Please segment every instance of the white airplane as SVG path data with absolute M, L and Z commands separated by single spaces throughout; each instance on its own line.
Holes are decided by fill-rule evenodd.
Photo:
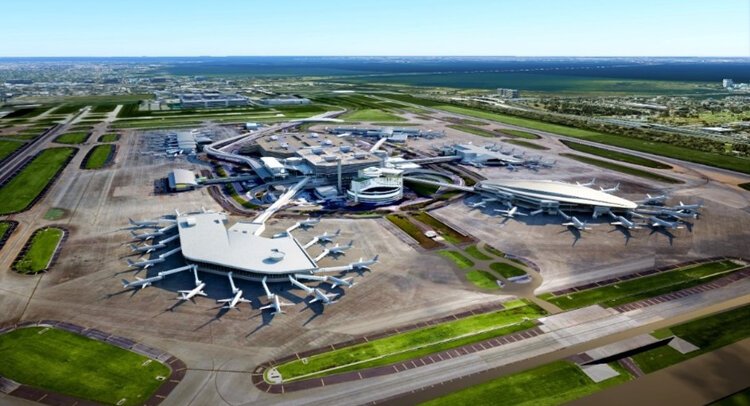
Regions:
M 610 188 L 604 188 L 600 187 L 600 191 L 604 192 L 605 193 L 613 193 L 620 190 L 619 189 L 620 183 L 618 182 L 614 187 Z
M 651 227 L 657 228 L 659 227 L 669 229 L 681 229 L 685 227 L 678 222 L 671 222 L 664 220 L 658 218 L 654 216 L 649 218 Z
M 327 231 L 322 234 L 314 237 L 314 239 L 317 239 L 317 242 L 322 244 L 329 243 L 333 242 L 333 238 L 334 239 L 340 235 L 341 230 L 339 229 L 334 233 L 329 235 Z
M 539 165 L 546 168 L 550 168 L 554 166 L 556 164 L 556 160 L 553 160 L 548 162 L 542 161 L 539 162 Z
M 307 219 L 299 222 L 299 227 L 300 227 L 304 229 L 310 228 L 316 225 L 320 222 L 320 218 L 316 218 L 312 219 L 313 218 L 309 218 Z
M 513 206 L 512 208 L 508 210 L 500 209 L 496 209 L 493 211 L 500 213 L 501 216 L 508 218 L 514 218 L 515 215 L 524 216 L 528 216 L 528 214 L 521 212 L 518 211 L 518 207 L 517 206 Z
M 303 284 L 296 280 L 290 275 L 288 277 L 291 283 L 296 286 L 304 290 L 309 296 L 313 296 L 313 299 L 308 303 L 314 303 L 320 300 L 324 305 L 328 305 L 337 302 L 333 299 L 339 295 L 335 294 L 327 294 L 323 292 L 316 288 L 311 288 Z
M 135 262 L 128 258 L 126 260 L 130 268 L 131 267 L 136 268 L 140 268 L 145 270 L 154 265 L 155 264 L 159 263 L 164 262 L 164 258 L 160 257 L 159 257 L 149 260 L 142 260 L 144 261 Z
M 510 163 L 506 163 L 506 168 L 511 171 L 516 171 L 519 169 L 516 166 Z
M 137 252 L 147 254 L 159 249 L 165 248 L 169 242 L 173 241 L 179 238 L 179 234 L 174 235 L 174 236 L 161 240 L 157 244 L 142 246 L 138 246 L 134 244 L 130 244 L 131 250 Z
M 372 259 L 368 260 L 363 260 L 363 258 L 360 258 L 359 261 L 350 264 L 350 268 L 353 270 L 370 270 L 369 266 L 374 264 L 378 262 L 379 255 L 375 255 Z
M 629 220 L 626 218 L 622 216 L 615 216 L 615 217 L 617 221 L 615 221 L 610 223 L 611 225 L 620 226 L 629 230 L 636 229 L 641 229 L 642 227 L 634 222 Z
M 327 275 L 321 276 L 317 275 L 299 274 L 295 274 L 296 279 L 303 279 L 314 280 L 323 282 L 331 284 L 332 290 L 339 286 L 353 287 L 355 284 L 352 277 L 344 278 L 340 278 L 332 276 Z
M 579 230 L 590 230 L 591 228 L 587 226 L 587 223 L 581 221 L 574 216 L 570 217 L 570 222 L 562 223 L 563 226 L 570 227 L 574 227 Z
M 353 247 L 353 241 L 354 240 L 350 241 L 348 245 L 342 246 L 338 244 L 335 246 L 328 249 L 326 255 L 336 256 L 345 254 L 345 252 Z
M 698 214 L 694 212 L 688 211 L 680 211 L 669 209 L 663 209 L 658 212 L 659 215 L 671 217 L 676 219 L 693 218 L 697 218 Z
M 131 232 L 134 238 L 135 238 L 142 241 L 146 241 L 154 238 L 160 236 L 164 235 L 164 232 L 158 230 L 152 233 L 148 233 L 138 234 L 132 231 Z
M 588 187 L 595 186 L 596 182 L 596 178 L 591 178 L 593 179 L 589 182 L 583 183 L 576 182 L 577 185 L 580 186 Z
M 132 282 L 122 279 L 123 289 L 133 288 L 139 288 L 143 289 L 149 286 L 154 282 L 159 281 L 163 279 L 163 275 L 158 275 L 153 277 L 147 278 L 142 278 L 136 277 L 136 280 Z
M 473 208 L 480 208 L 480 207 L 484 208 L 489 203 L 493 203 L 498 201 L 498 199 L 496 198 L 484 198 L 479 202 L 471 204 L 472 209 Z
M 266 283 L 267 277 L 262 278 L 262 284 L 266 294 L 266 296 L 271 302 L 270 304 L 260 307 L 260 310 L 264 310 L 266 309 L 273 308 L 274 310 L 271 314 L 285 313 L 282 309 L 283 306 L 294 306 L 290 303 L 282 302 L 279 298 L 279 296 L 271 292 Z
M 704 206 L 701 204 L 685 204 L 681 201 L 680 201 L 678 206 L 674 206 L 669 208 L 670 210 L 677 211 L 695 211 L 699 210 Z
M 646 194 L 647 198 L 636 202 L 641 204 L 648 205 L 657 205 L 664 204 L 667 198 L 667 196 L 663 194 L 661 195 L 651 196 L 650 194 Z
M 158 227 L 159 225 L 159 221 L 152 220 L 140 221 L 135 221 L 131 218 L 128 218 L 130 224 L 136 227 L 141 228 Z
M 226 305 L 221 308 L 228 309 L 237 308 L 237 305 L 242 302 L 247 303 L 251 302 L 243 297 L 243 291 L 235 286 L 232 276 L 232 271 L 227 274 L 232 289 L 233 297 L 230 298 L 217 300 L 217 303 L 226 303 Z
M 181 295 L 176 299 L 185 301 L 190 300 L 197 295 L 206 296 L 208 295 L 202 290 L 206 287 L 206 283 L 205 283 L 198 279 L 197 267 L 193 267 L 195 282 L 196 287 L 191 290 L 178 290 L 178 293 Z

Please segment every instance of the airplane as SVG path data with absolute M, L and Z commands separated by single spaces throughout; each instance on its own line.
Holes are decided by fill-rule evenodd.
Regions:
M 160 257 L 154 259 L 135 262 L 128 258 L 126 260 L 130 268 L 131 267 L 136 268 L 140 268 L 146 270 L 155 264 L 159 263 L 164 262 L 164 258 Z
M 299 227 L 306 229 L 310 228 L 316 225 L 320 222 L 320 218 L 316 218 L 312 219 L 313 218 L 309 218 L 307 219 L 299 222 Z
M 159 244 L 152 245 L 138 246 L 134 244 L 130 244 L 131 251 L 136 252 L 143 254 L 147 254 L 159 249 L 166 247 L 166 245 L 165 244 L 157 243 Z
M 266 283 L 267 277 L 263 276 L 265 277 L 261 281 L 267 297 L 271 302 L 270 304 L 260 307 L 260 310 L 264 310 L 266 309 L 273 308 L 274 310 L 271 314 L 285 313 L 282 309 L 283 306 L 294 306 L 290 303 L 282 302 L 279 298 L 279 296 L 271 292 Z
M 528 214 L 516 211 L 519 209 L 518 208 L 517 206 L 513 206 L 512 208 L 508 210 L 500 209 L 496 209 L 493 211 L 500 213 L 501 216 L 508 218 L 514 218 L 515 215 L 524 216 L 528 216 Z
M 337 302 L 333 299 L 339 295 L 337 294 L 327 294 L 323 292 L 316 288 L 311 288 L 301 283 L 289 275 L 288 277 L 291 283 L 296 286 L 304 290 L 309 296 L 313 296 L 313 299 L 308 303 L 314 303 L 320 300 L 324 305 L 328 305 Z
M 494 198 L 485 198 L 480 201 L 476 203 L 471 204 L 470 207 L 475 208 L 486 207 L 487 203 L 492 203 L 498 201 L 498 199 Z
M 368 260 L 363 260 L 363 258 L 361 258 L 356 262 L 350 264 L 350 268 L 354 270 L 370 270 L 369 266 L 374 264 L 378 262 L 379 255 L 375 255 L 372 259 Z
M 143 289 L 149 286 L 154 282 L 159 281 L 163 279 L 163 275 L 158 275 L 148 278 L 142 278 L 136 277 L 136 280 L 132 282 L 122 279 L 123 289 L 133 288 L 139 288 Z
M 546 168 L 550 168 L 554 166 L 556 164 L 556 160 L 554 160 L 549 162 L 541 161 L 540 160 L 539 165 Z
M 666 201 L 667 197 L 665 194 L 653 196 L 649 194 L 646 194 L 647 198 L 636 202 L 637 203 L 647 205 L 662 205 Z
M 616 216 L 614 217 L 618 220 L 610 223 L 611 225 L 620 226 L 629 230 L 636 229 L 641 229 L 642 227 L 634 222 L 629 220 L 626 218 L 622 216 Z
M 159 225 L 159 221 L 152 220 L 140 221 L 135 221 L 131 218 L 128 218 L 130 224 L 135 227 L 140 228 L 158 227 Z
M 571 222 L 562 223 L 563 226 L 569 227 L 573 227 L 579 230 L 590 230 L 591 228 L 587 226 L 587 222 L 582 222 L 574 216 L 570 217 Z
M 195 295 L 208 296 L 203 290 L 206 286 L 206 284 L 198 279 L 197 267 L 193 267 L 195 282 L 196 287 L 191 290 L 178 290 L 178 293 L 181 295 L 176 299 L 185 301 L 186 300 L 191 300 Z
M 344 278 L 340 278 L 328 275 L 321 276 L 317 275 L 295 274 L 296 279 L 303 279 L 314 280 L 323 282 L 331 284 L 332 290 L 339 286 L 353 287 L 355 284 L 352 277 Z
M 611 193 L 615 192 L 619 190 L 620 183 L 618 182 L 614 187 L 610 188 L 604 188 L 600 187 L 600 191 L 601 191 L 605 193 Z
M 651 221 L 651 227 L 655 228 L 660 227 L 670 229 L 681 229 L 685 227 L 678 222 L 671 222 L 664 220 L 658 218 L 653 216 L 648 219 Z
M 339 236 L 341 230 L 339 228 L 335 233 L 331 234 L 328 234 L 328 232 L 324 232 L 324 233 L 313 238 L 317 239 L 317 242 L 323 244 L 327 243 L 331 243 L 337 236 Z
M 591 178 L 593 179 L 589 182 L 583 183 L 576 182 L 577 185 L 580 186 L 588 187 L 595 186 L 596 182 L 596 178 Z
M 328 249 L 326 255 L 338 256 L 339 255 L 344 255 L 346 251 L 353 247 L 353 240 L 351 240 L 348 245 L 342 246 L 338 244 L 332 248 Z
M 658 215 L 671 217 L 676 219 L 691 218 L 697 218 L 698 214 L 694 212 L 688 211 L 678 211 L 670 209 L 663 209 L 658 212 Z
M 131 232 L 134 238 L 135 238 L 142 241 L 146 241 L 165 234 L 162 231 L 158 230 L 152 233 L 148 233 L 138 234 L 132 231 Z
M 517 167 L 510 163 L 506 163 L 506 168 L 511 171 L 517 171 L 518 169 Z
M 690 211 L 690 212 L 699 210 L 704 206 L 701 204 L 685 204 L 681 201 L 680 201 L 678 206 L 674 206 L 669 208 L 669 210 L 678 211 Z
M 227 274 L 231 286 L 232 292 L 234 296 L 230 298 L 217 300 L 217 303 L 226 303 L 226 305 L 221 307 L 227 309 L 237 308 L 237 304 L 242 302 L 247 303 L 251 302 L 243 297 L 243 291 L 235 286 L 232 276 L 232 271 Z

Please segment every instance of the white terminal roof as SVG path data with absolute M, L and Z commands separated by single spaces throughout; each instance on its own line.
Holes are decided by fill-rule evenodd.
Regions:
M 170 175 L 170 183 L 174 183 L 174 185 L 179 185 L 181 184 L 186 185 L 197 186 L 197 181 L 195 175 L 192 171 L 184 169 L 174 169 Z
M 276 238 L 271 238 L 253 235 L 261 224 L 246 222 L 238 222 L 226 229 L 227 216 L 221 213 L 200 213 L 182 214 L 177 219 L 182 254 L 188 260 L 233 268 L 250 272 L 270 274 L 281 274 L 310 271 L 318 268 L 314 261 L 290 233 Z
M 584 186 L 556 181 L 544 180 L 485 180 L 480 183 L 480 189 L 487 190 L 495 190 L 534 199 L 557 201 L 564 203 L 627 209 L 636 209 L 637 203 L 597 190 Z

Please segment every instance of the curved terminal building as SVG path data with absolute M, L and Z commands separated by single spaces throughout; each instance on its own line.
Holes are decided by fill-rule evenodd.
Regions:
M 495 198 L 522 207 L 541 210 L 553 214 L 559 210 L 582 211 L 594 210 L 595 212 L 608 210 L 619 211 L 634 210 L 639 204 L 611 194 L 584 186 L 557 181 L 541 180 L 485 180 L 475 185 L 475 190 L 489 198 Z
M 351 181 L 351 186 L 347 192 L 348 198 L 355 203 L 360 203 L 377 205 L 390 204 L 402 199 L 403 195 L 403 171 L 398 169 L 373 167 L 370 167 L 359 171 L 359 176 Z

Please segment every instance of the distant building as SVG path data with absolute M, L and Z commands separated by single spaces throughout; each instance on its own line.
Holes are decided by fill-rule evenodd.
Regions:
M 723 79 L 722 84 L 723 88 L 732 88 L 734 85 L 733 79 Z
M 32 80 L 24 79 L 8 79 L 4 82 L 9 85 L 29 85 L 33 83 L 33 81 Z
M 270 98 L 262 99 L 258 102 L 263 105 L 273 106 L 286 105 L 305 105 L 310 104 L 310 100 L 306 98 L 301 98 L 290 97 L 286 98 Z
M 498 95 L 503 98 L 517 98 L 521 95 L 518 89 L 500 88 L 499 88 L 497 90 Z
M 249 104 L 249 98 L 236 94 L 206 93 L 187 93 L 178 95 L 180 102 L 180 107 L 184 109 L 207 108 L 231 107 L 240 106 L 245 106 Z
M 352 179 L 351 186 L 347 192 L 348 198 L 355 203 L 363 203 L 375 205 L 389 204 L 400 200 L 403 196 L 403 171 L 398 169 L 388 168 L 369 167 L 358 171 L 358 178 Z

